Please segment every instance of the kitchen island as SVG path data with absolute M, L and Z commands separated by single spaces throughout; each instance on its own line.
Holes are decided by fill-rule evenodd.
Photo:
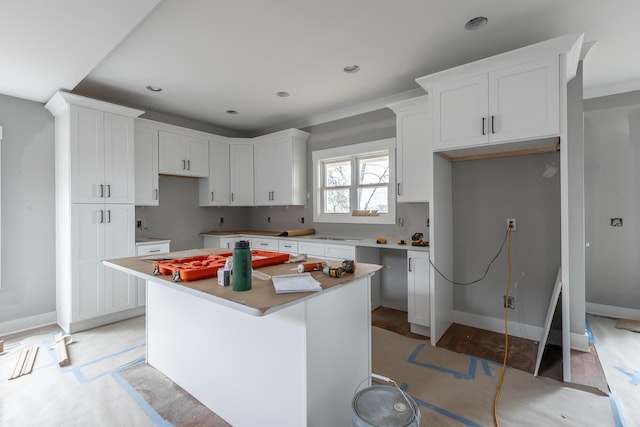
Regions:
M 147 280 L 147 362 L 162 372 L 231 424 L 235 426 L 276 425 L 281 426 L 318 426 L 349 425 L 351 421 L 351 400 L 357 388 L 370 385 L 371 363 L 370 280 L 380 266 L 359 263 L 355 274 L 346 274 L 341 278 L 331 278 L 318 272 L 311 273 L 322 285 L 323 291 L 291 294 L 276 294 L 271 280 L 260 280 L 253 276 L 253 289 L 245 292 L 234 292 L 231 288 L 218 285 L 217 278 L 174 283 L 170 276 L 152 275 L 152 263 L 139 256 L 106 261 L 105 265 Z M 282 264 L 260 268 L 261 272 L 273 276 L 293 273 L 297 264 Z M 204 249 L 199 252 L 213 254 L 229 251 L 217 249 Z

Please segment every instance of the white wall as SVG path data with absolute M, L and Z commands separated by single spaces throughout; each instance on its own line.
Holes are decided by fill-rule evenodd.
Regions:
M 499 248 L 505 236 L 507 218 L 516 218 L 517 230 L 512 233 L 511 257 L 512 263 L 512 284 L 510 295 L 515 296 L 515 310 L 509 313 L 510 320 L 525 325 L 542 327 L 560 260 L 560 188 L 559 173 L 549 179 L 542 176 L 547 164 L 559 164 L 559 153 L 550 153 L 524 156 L 460 162 L 453 163 L 453 192 L 454 280 L 458 282 L 468 282 L 482 276 L 488 264 Z M 502 319 L 504 312 L 502 301 L 507 282 L 507 245 L 493 266 L 484 281 L 468 286 L 454 286 L 454 310 L 479 316 Z M 524 336 L 513 330 L 514 334 Z
M 640 310 L 640 228 L 637 223 L 640 218 L 640 91 L 592 99 L 585 101 L 585 178 L 586 240 L 591 244 L 586 253 L 586 301 L 590 303 Z M 623 227 L 612 227 L 609 220 L 614 217 L 623 219 Z
M 12 321 L 12 329 L 21 325 L 16 320 L 36 316 L 43 319 L 55 311 L 55 246 L 54 215 L 54 120 L 42 104 L 11 97 L 0 95 L 0 123 L 3 127 L 1 179 L 2 189 L 2 251 L 2 287 L 0 291 L 0 335 L 6 323 Z M 56 319 L 52 316 L 49 322 Z

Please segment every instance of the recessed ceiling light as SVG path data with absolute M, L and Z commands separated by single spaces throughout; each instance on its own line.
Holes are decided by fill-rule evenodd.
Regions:
M 288 97 L 290 96 L 289 92 L 284 91 L 280 91 L 275 94 L 279 97 Z
M 161 92 L 163 89 L 160 87 L 149 85 L 145 87 L 147 88 L 146 89 L 153 92 Z
M 483 27 L 488 23 L 488 19 L 485 17 L 476 17 L 472 19 L 471 19 L 465 23 L 465 26 L 464 26 L 466 30 L 475 30 L 479 29 Z
M 361 68 L 357 65 L 348 65 L 344 67 L 343 70 L 346 73 L 355 73 L 359 71 L 360 69 Z
M 238 114 L 238 111 L 234 110 L 227 110 L 226 113 L 231 115 L 235 115 Z

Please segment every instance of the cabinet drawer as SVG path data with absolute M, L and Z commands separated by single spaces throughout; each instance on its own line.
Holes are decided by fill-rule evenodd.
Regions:
M 279 252 L 284 253 L 297 254 L 298 252 L 298 241 L 280 240 L 278 242 L 278 248 Z
M 299 242 L 298 247 L 300 253 L 306 253 L 310 257 L 321 257 L 321 258 L 325 256 L 324 249 L 324 244 L 319 243 L 303 242 Z
M 160 244 L 153 244 L 137 245 L 136 252 L 137 256 L 139 256 L 160 253 L 166 253 L 170 252 L 170 243 L 162 243 Z
M 346 245 L 339 245 L 325 244 L 325 257 L 329 258 L 342 259 L 340 260 L 349 259 L 355 259 L 355 247 Z
M 273 251 L 278 251 L 279 247 L 278 246 L 278 240 L 274 239 L 260 238 L 251 238 L 251 245 L 252 249 L 264 250 Z

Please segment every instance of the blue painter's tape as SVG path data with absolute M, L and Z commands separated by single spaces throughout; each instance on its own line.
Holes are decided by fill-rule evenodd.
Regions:
M 147 344 L 143 343 L 138 345 L 101 357 L 80 365 L 61 368 L 64 371 L 71 371 L 75 375 L 77 380 L 81 383 L 90 382 L 122 369 L 122 366 L 117 367 L 103 372 L 93 377 L 86 378 L 82 370 L 84 368 L 102 361 L 128 352 L 145 346 Z M 131 366 L 131 363 L 136 364 L 141 363 L 141 359 L 137 359 L 126 366 Z
M 596 340 L 594 336 L 589 322 L 588 317 L 587 318 L 585 321 L 585 331 L 588 337 L 589 343 L 594 344 L 596 343 Z
M 625 427 L 624 421 L 622 417 L 617 399 L 617 398 L 612 392 L 609 396 L 610 400 L 610 403 L 614 420 L 615 426 L 616 427 Z
M 476 378 L 477 365 L 480 361 L 484 375 L 491 377 L 492 375 L 489 366 L 490 364 L 498 366 L 502 366 L 502 364 L 472 356 L 467 356 L 470 358 L 468 372 L 462 372 L 431 364 L 424 363 L 416 360 L 418 356 L 425 346 L 424 342 L 423 344 L 419 344 L 407 360 L 408 363 L 452 375 L 456 378 L 461 379 L 472 380 Z
M 474 422 L 463 417 L 459 415 L 453 413 L 449 411 L 412 396 L 412 397 L 417 404 L 433 411 L 439 414 L 455 420 L 460 423 L 467 426 L 472 427 L 482 427 L 482 425 Z M 403 391 L 408 392 L 409 385 L 404 382 L 400 387 Z
M 613 366 L 615 369 L 624 374 L 630 377 L 630 379 L 629 383 L 632 385 L 636 386 L 640 384 L 640 372 L 632 373 L 634 372 L 629 372 L 620 367 L 616 366 Z
M 174 427 L 172 423 L 163 418 L 155 410 L 127 381 L 116 372 L 111 374 L 115 380 L 134 400 L 149 417 L 154 424 L 159 427 Z

